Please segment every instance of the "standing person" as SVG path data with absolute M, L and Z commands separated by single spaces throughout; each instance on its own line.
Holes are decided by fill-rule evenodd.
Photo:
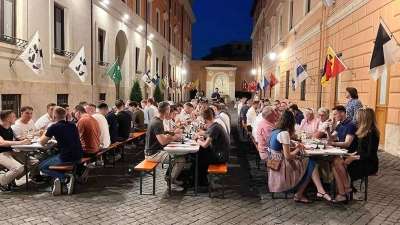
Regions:
M 346 110 L 346 114 L 349 119 L 354 122 L 356 122 L 357 110 L 363 107 L 362 103 L 361 102 L 358 98 L 358 92 L 356 88 L 351 87 L 347 87 L 346 89 L 345 98 L 349 100 L 345 106 Z
M 216 88 L 215 87 L 215 91 L 214 91 L 211 96 L 211 100 L 214 102 L 215 101 L 219 101 L 221 99 L 220 96 L 219 92 L 217 91 L 220 89 Z
M 55 124 L 51 125 L 45 132 L 40 139 L 40 143 L 43 147 L 53 136 L 57 141 L 58 148 L 60 153 L 42 162 L 39 167 L 42 172 L 47 174 L 52 177 L 56 178 L 53 185 L 52 194 L 55 196 L 61 194 L 62 183 L 67 184 L 68 194 L 72 194 L 74 185 L 75 179 L 73 175 L 68 173 L 64 173 L 57 170 L 51 170 L 49 166 L 56 166 L 71 165 L 80 163 L 83 155 L 83 150 L 82 145 L 80 141 L 78 130 L 75 124 L 66 120 L 66 110 L 61 107 L 55 107 L 54 112 Z
M 146 160 L 153 162 L 164 163 L 169 163 L 169 154 L 162 148 L 173 140 L 177 140 L 181 137 L 177 136 L 165 135 L 163 121 L 170 112 L 170 106 L 168 102 L 160 102 L 158 109 L 158 115 L 150 120 L 147 131 L 146 135 L 145 150 L 145 156 Z M 175 156 L 172 162 L 174 164 L 171 173 L 171 186 L 172 190 L 177 191 L 182 191 L 183 187 L 179 186 L 176 179 L 183 168 L 186 161 L 184 156 Z
M 13 131 L 11 127 L 16 121 L 16 117 L 15 113 L 11 110 L 4 110 L 0 112 L 0 158 L 0 164 L 9 170 L 5 174 L 5 175 L 0 178 L 0 192 L 9 192 L 13 190 L 11 183 L 14 179 L 18 179 L 22 177 L 24 173 L 24 166 L 17 161 L 13 155 L 13 151 L 11 147 L 13 145 L 23 145 L 31 143 L 29 139 L 19 140 L 21 141 L 15 141 L 14 138 Z
M 47 127 L 50 123 L 54 122 L 53 119 L 53 111 L 56 106 L 56 104 L 54 103 L 51 103 L 47 104 L 47 113 L 42 116 L 36 121 L 35 125 L 37 129 L 42 129 Z
M 379 161 L 377 153 L 379 144 L 380 134 L 377 126 L 375 113 L 373 109 L 369 108 L 362 108 L 358 110 L 356 119 L 359 127 L 356 133 L 359 144 L 356 152 L 353 153 L 347 157 L 343 158 L 338 156 L 334 158 L 333 167 L 332 167 L 336 181 L 338 186 L 339 194 L 336 199 L 339 202 L 348 203 L 348 194 L 354 192 L 350 185 L 348 174 L 353 181 L 358 180 L 377 173 L 379 168 Z

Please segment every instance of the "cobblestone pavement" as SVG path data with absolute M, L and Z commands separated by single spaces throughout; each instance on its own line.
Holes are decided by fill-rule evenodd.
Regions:
M 330 204 L 325 201 L 319 201 L 306 205 L 293 203 L 292 196 L 287 199 L 272 199 L 266 186 L 266 168 L 263 164 L 258 172 L 255 162 L 255 157 L 244 153 L 248 151 L 248 142 L 243 139 L 241 130 L 237 128 L 236 118 L 233 119 L 231 155 L 226 182 L 226 190 L 225 199 L 215 198 L 209 198 L 207 194 L 200 194 L 196 197 L 190 196 L 169 196 L 163 176 L 166 170 L 158 166 L 157 171 L 156 195 L 139 195 L 139 173 L 130 169 L 144 158 L 141 149 L 127 149 L 125 158 L 125 162 L 118 162 L 116 168 L 100 168 L 92 169 L 87 183 L 78 184 L 78 193 L 74 195 L 54 197 L 46 190 L 46 185 L 36 186 L 30 182 L 30 190 L 26 192 L 23 185 L 18 192 L 0 194 L 0 224 L 368 224 L 399 224 L 400 214 L 400 158 L 381 152 L 379 153 L 381 165 L 378 177 L 370 177 L 368 196 L 368 202 L 354 201 L 347 205 L 336 205 Z M 151 190 L 151 178 L 146 176 L 144 190 Z M 219 190 L 220 183 L 217 179 L 214 185 L 216 194 Z M 314 196 L 312 188 L 308 192 L 310 196 Z

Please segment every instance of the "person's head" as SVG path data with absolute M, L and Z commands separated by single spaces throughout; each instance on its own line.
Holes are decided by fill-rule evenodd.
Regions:
M 65 109 L 66 113 L 66 115 L 69 115 L 70 113 L 69 108 L 69 104 L 65 103 L 61 103 L 57 106 L 59 106 Z
M 329 119 L 329 110 L 327 108 L 321 107 L 322 108 L 318 109 L 318 116 L 322 122 L 323 122 Z
M 275 100 L 274 103 L 274 105 L 276 109 L 280 109 L 280 106 L 281 104 L 279 100 Z
M 54 103 L 50 103 L 46 105 L 47 109 L 47 113 L 51 119 L 52 117 L 53 119 L 53 113 L 54 109 L 56 106 L 56 104 Z
M 25 123 L 30 121 L 32 119 L 33 113 L 33 107 L 29 106 L 24 106 L 20 108 L 21 116 L 21 121 L 25 122 Z
M 222 110 L 222 109 L 221 105 L 217 103 L 213 103 L 210 107 L 211 107 L 216 115 L 218 115 Z
M 132 101 L 128 100 L 127 100 L 125 104 L 125 108 L 128 108 L 129 107 L 129 103 Z
M 167 120 L 175 118 L 177 110 L 178 109 L 174 106 L 171 106 L 170 104 L 170 110 L 169 115 L 168 115 L 165 117 Z
M 147 105 L 147 100 L 142 100 L 141 103 L 142 108 L 144 109 Z
M 245 98 L 244 96 L 241 100 L 242 103 L 245 104 L 247 100 L 246 96 Z
M 297 103 L 291 101 L 291 102 L 288 103 L 288 107 L 291 107 L 289 106 L 293 105 Z
M 346 90 L 345 96 L 348 100 L 349 98 L 353 99 L 358 99 L 358 92 L 356 88 L 352 87 L 347 87 Z
M 295 119 L 294 114 L 286 110 L 284 111 L 283 111 L 277 123 L 276 124 L 274 129 L 278 129 L 282 131 L 288 131 L 290 135 L 293 135 L 295 131 Z
M 247 106 L 250 107 L 253 105 L 253 99 L 252 101 L 251 99 L 247 101 Z
M 368 132 L 372 131 L 373 132 L 374 130 L 379 137 L 380 133 L 377 126 L 376 117 L 374 110 L 371 108 L 359 108 L 357 112 L 356 120 L 358 124 L 358 129 L 356 133 L 357 137 L 364 137 L 366 136 Z
M 307 108 L 304 113 L 305 113 L 305 117 L 306 121 L 311 121 L 315 118 L 313 109 L 311 108 Z
M 86 106 L 88 103 L 85 101 L 81 101 L 80 100 L 79 105 L 84 106 Z
M 202 116 L 206 124 L 210 124 L 214 121 L 215 117 L 215 113 L 212 108 L 208 107 L 201 112 L 201 116 Z
M 254 109 L 258 109 L 260 106 L 260 101 L 256 100 L 254 101 L 253 102 L 253 107 Z
M 84 106 L 86 113 L 89 113 L 87 114 L 92 115 L 96 113 L 96 105 L 93 104 L 93 103 L 89 103 L 85 106 Z
M 14 125 L 16 120 L 17 120 L 16 116 L 13 110 L 4 110 L 0 112 L 0 119 L 2 123 L 4 128 L 8 129 L 11 125 Z
M 152 98 L 149 98 L 147 101 L 147 105 L 149 106 L 153 105 L 154 101 Z
M 54 108 L 54 114 L 53 119 L 57 122 L 62 120 L 66 120 L 66 117 L 67 113 L 65 109 L 66 108 L 60 107 L 62 106 L 58 106 Z
M 333 116 L 336 121 L 338 121 L 342 122 L 347 118 L 346 114 L 346 110 L 344 106 L 342 105 L 338 105 L 333 108 L 332 109 Z
M 105 116 L 109 113 L 109 109 L 108 105 L 104 102 L 102 102 L 98 105 L 99 113 L 104 116 Z
M 163 115 L 164 117 L 164 118 L 169 116 L 170 112 L 170 106 L 168 102 L 162 102 L 158 104 L 158 111 L 162 118 Z
M 180 103 L 179 103 L 175 104 L 175 105 L 177 109 L 177 114 L 180 114 L 184 106 Z
M 133 112 L 135 110 L 138 108 L 138 104 L 135 102 L 133 101 L 129 103 L 129 106 Z
M 187 102 L 188 103 L 185 103 L 184 107 L 184 111 L 188 114 L 192 113 L 194 109 L 194 107 L 191 103 Z
M 74 116 L 79 120 L 86 114 L 87 114 L 85 110 L 84 106 L 80 105 L 76 105 L 74 108 Z
M 280 110 L 283 111 L 288 109 L 287 103 L 285 102 L 281 102 L 280 106 Z
M 119 111 L 123 110 L 125 106 L 125 104 L 123 100 L 119 99 L 117 101 L 116 99 L 115 106 L 118 111 Z
M 294 114 L 295 115 L 300 111 L 297 105 L 295 104 L 291 104 L 293 105 L 289 106 L 288 110 Z
M 215 92 L 218 93 L 219 89 L 217 88 L 215 88 Z
M 167 100 L 170 101 L 171 101 L 172 98 L 171 97 L 167 97 Z
M 269 106 L 265 106 L 262 111 L 262 117 L 268 121 L 272 123 L 274 123 L 279 120 L 279 116 L 278 114 L 274 108 L 275 107 Z

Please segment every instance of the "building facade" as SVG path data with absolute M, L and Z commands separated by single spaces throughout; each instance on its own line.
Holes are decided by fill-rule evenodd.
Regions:
M 192 24 L 196 21 L 192 9 L 192 1 L 186 0 L 51 0 L 47 1 L 7 0 L 0 0 L 0 26 L 1 30 L 0 45 L 0 79 L 1 109 L 12 109 L 17 110 L 23 105 L 30 105 L 35 108 L 35 118 L 44 113 L 46 104 L 50 102 L 66 102 L 73 105 L 82 100 L 96 103 L 100 100 L 104 100 L 112 106 L 117 98 L 128 99 L 131 86 L 133 81 L 142 77 L 149 68 L 153 76 L 157 72 L 161 78 L 170 75 L 174 81 L 185 82 L 190 82 L 192 46 Z M 45 75 L 37 76 L 18 56 L 31 36 L 37 29 L 39 32 L 43 54 Z M 77 75 L 67 67 L 73 56 L 84 43 L 88 75 L 85 82 L 81 82 Z M 118 58 L 122 75 L 122 81 L 116 86 L 106 73 L 110 66 Z M 188 95 L 187 91 L 181 92 L 170 91 L 163 88 L 165 98 L 170 95 L 175 100 L 184 100 Z M 140 80 L 144 99 L 152 96 L 153 90 Z M 8 64 L 16 59 L 11 68 Z
M 336 0 L 334 5 L 327 5 L 329 1 L 311 0 L 254 0 L 251 15 L 254 20 L 254 28 L 251 37 L 253 41 L 253 58 L 252 65 L 259 80 L 263 76 L 269 77 L 271 73 L 277 76 L 279 84 L 274 87 L 271 93 L 260 93 L 264 96 L 287 101 L 294 101 L 302 108 L 310 107 L 316 109 L 321 106 L 329 108 L 339 104 L 346 104 L 347 100 L 344 96 L 347 87 L 354 87 L 358 89 L 359 97 L 363 104 L 375 109 L 377 114 L 378 125 L 381 132 L 381 144 L 387 152 L 396 155 L 400 155 L 400 105 L 398 99 L 400 95 L 400 62 L 394 65 L 382 74 L 381 78 L 376 83 L 368 74 L 369 66 L 380 19 L 383 19 L 395 37 L 400 38 L 400 1 L 394 0 Z M 324 65 L 326 52 L 329 45 L 338 53 L 349 68 L 331 81 L 327 87 L 320 86 L 320 80 Z M 303 64 L 310 75 L 302 85 L 293 91 L 292 79 L 294 72 L 293 67 L 297 58 Z

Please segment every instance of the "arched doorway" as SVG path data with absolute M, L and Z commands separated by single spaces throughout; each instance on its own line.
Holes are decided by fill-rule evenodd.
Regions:
M 118 58 L 119 60 L 121 71 L 122 76 L 126 73 L 124 63 L 127 49 L 128 45 L 128 40 L 126 35 L 124 31 L 120 30 L 117 34 L 115 44 L 115 56 L 116 60 Z M 116 99 L 119 99 L 120 97 L 120 84 L 116 84 Z

